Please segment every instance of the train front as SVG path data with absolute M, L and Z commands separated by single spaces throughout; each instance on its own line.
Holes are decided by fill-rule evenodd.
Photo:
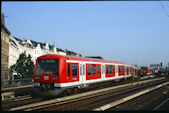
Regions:
M 148 67 L 144 66 L 145 67 L 141 67 L 141 76 L 143 76 L 147 75 L 148 71 Z
M 57 87 L 55 87 L 56 82 L 58 85 L 60 82 L 60 76 L 59 69 L 62 68 L 58 65 L 60 65 L 60 60 L 63 60 L 57 55 L 53 55 L 47 54 L 49 55 L 44 55 L 37 58 L 35 67 L 34 80 L 34 84 L 35 94 L 38 95 L 42 95 L 46 96 L 47 94 L 47 96 L 52 95 L 57 95 L 63 91 L 61 88 Z

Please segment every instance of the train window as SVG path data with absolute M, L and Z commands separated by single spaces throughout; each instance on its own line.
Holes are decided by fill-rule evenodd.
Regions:
M 96 65 L 92 65 L 92 70 L 94 76 L 96 73 Z
M 143 71 L 147 71 L 147 69 L 148 68 L 144 67 L 140 69 Z
M 91 75 L 91 65 L 89 64 L 87 64 L 87 75 Z
M 126 67 L 124 67 L 124 74 L 126 71 Z
M 123 74 L 124 70 L 124 67 L 122 65 L 121 67 L 121 71 Z
M 121 67 L 121 74 L 123 71 L 123 67 L 121 65 L 120 69 Z
M 77 76 L 77 64 L 72 64 L 72 76 Z
M 129 68 L 129 72 L 131 72 L 131 68 Z
M 108 70 L 109 66 L 107 64 L 106 66 L 106 72 L 108 75 Z
M 82 64 L 80 64 L 80 75 L 82 75 Z
M 113 73 L 115 73 L 115 66 L 113 66 Z
M 124 66 L 124 72 L 128 71 L 127 70 L 126 66 L 125 68 Z
M 97 65 L 97 74 L 100 74 L 100 65 Z
M 36 75 L 40 75 L 44 73 L 48 73 L 52 75 L 59 75 L 59 60 L 57 59 L 39 59 L 37 63 Z
M 122 65 L 122 72 L 124 72 L 124 67 Z
M 85 75 L 85 65 L 83 63 L 83 75 Z
M 68 76 L 70 76 L 70 64 L 68 64 Z
M 109 70 L 110 68 L 110 73 L 112 73 L 112 66 L 110 66 L 110 67 Z
M 121 71 L 121 69 L 119 65 L 119 74 Z

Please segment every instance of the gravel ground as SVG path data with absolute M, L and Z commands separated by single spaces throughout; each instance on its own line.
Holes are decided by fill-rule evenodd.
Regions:
M 110 110 L 118 110 L 116 111 L 121 110 L 153 110 L 155 108 L 164 101 L 168 98 L 169 98 L 169 85 L 162 87 L 151 92 L 138 97 L 134 99 L 130 100 L 129 101 L 114 107 L 109 109 Z M 156 110 L 169 110 L 169 102 L 165 102 L 167 103 L 165 104 Z

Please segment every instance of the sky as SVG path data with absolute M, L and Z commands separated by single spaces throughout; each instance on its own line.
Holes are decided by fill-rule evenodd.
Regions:
M 11 33 L 11 35 L 17 37 L 21 39 L 29 39 L 40 42 L 46 42 L 50 44 L 55 44 L 55 46 L 64 50 L 67 49 L 81 54 L 84 56 L 102 56 L 105 60 L 118 61 L 131 64 L 143 65 L 158 64 L 161 62 L 165 65 L 169 62 L 169 16 L 167 16 L 167 12 L 169 15 L 169 1 L 161 1 L 163 2 L 155 1 L 102 1 L 75 1 L 67 2 L 69 1 L 59 2 L 58 1 L 52 2 L 6 2 L 2 2 L 1 10 L 5 15 L 5 24 L 7 28 Z M 161 4 L 162 4 L 165 9 L 162 8 Z

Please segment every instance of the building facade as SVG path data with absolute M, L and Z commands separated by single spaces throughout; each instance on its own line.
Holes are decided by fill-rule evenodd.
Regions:
M 82 57 L 82 55 L 74 52 L 66 49 L 66 55 L 75 56 Z
M 9 69 L 10 67 L 10 66 L 16 64 L 16 62 L 19 57 L 19 52 L 20 54 L 18 44 L 16 40 L 14 39 L 16 38 L 10 37 L 9 51 Z
M 10 36 L 9 53 L 9 67 L 15 64 L 16 64 L 17 59 L 18 59 L 20 54 L 24 52 L 25 52 L 28 57 L 29 53 L 32 58 L 32 60 L 34 63 L 35 64 L 37 57 L 42 56 L 40 55 L 51 54 L 55 54 L 66 55 L 66 52 L 63 50 L 59 48 L 54 47 L 53 45 L 49 45 L 48 43 L 44 43 L 38 42 L 31 40 L 22 40 L 13 36 Z
M 5 26 L 4 14 L 1 14 L 1 78 L 2 82 L 3 80 L 7 80 L 11 79 L 9 77 L 9 67 L 8 69 L 9 61 L 9 40 L 10 34 L 11 34 Z

